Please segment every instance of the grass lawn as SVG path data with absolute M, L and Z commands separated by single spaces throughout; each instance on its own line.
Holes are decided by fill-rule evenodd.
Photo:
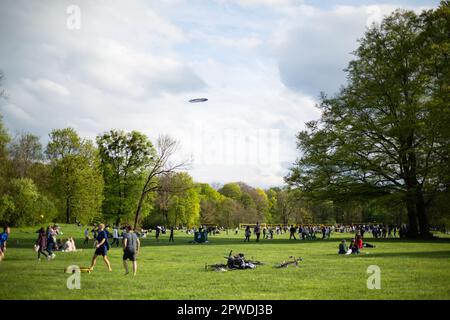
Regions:
M 124 275 L 121 248 L 112 248 L 109 253 L 113 271 L 109 273 L 100 256 L 93 274 L 81 273 L 81 290 L 68 290 L 65 282 L 70 275 L 63 272 L 64 268 L 70 265 L 89 266 L 93 252 L 92 245 L 77 252 L 67 253 L 57 252 L 56 260 L 37 262 L 33 246 L 37 233 L 35 228 L 12 229 L 6 258 L 0 265 L 0 299 L 243 299 L 450 299 L 450 239 L 446 237 L 435 241 L 405 241 L 397 239 L 376 240 L 367 235 L 366 241 L 375 244 L 377 248 L 364 248 L 360 255 L 343 256 L 337 255 L 337 248 L 341 238 L 351 239 L 351 234 L 334 234 L 330 240 L 299 241 L 288 241 L 288 235 L 275 236 L 275 240 L 263 240 L 259 243 L 243 243 L 243 231 L 236 237 L 233 232 L 209 237 L 210 242 L 206 244 L 189 244 L 192 237 L 181 232 L 175 233 L 175 244 L 168 243 L 168 234 L 161 236 L 158 244 L 153 236 L 141 240 L 143 246 L 138 259 L 138 276 Z M 247 256 L 266 263 L 254 270 L 240 270 L 225 272 L 204 271 L 205 264 L 223 263 L 230 250 L 235 253 L 242 252 Z M 378 265 L 381 270 L 381 290 L 368 290 L 366 284 L 369 276 L 366 272 L 369 265 Z M 77 240 L 77 248 L 82 249 L 83 227 L 62 225 L 63 237 L 74 236 Z M 288 259 L 289 255 L 300 256 L 304 260 L 298 268 L 274 269 L 273 265 Z

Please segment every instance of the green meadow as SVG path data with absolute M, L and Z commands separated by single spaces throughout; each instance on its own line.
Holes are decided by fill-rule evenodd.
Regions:
M 257 244 L 253 236 L 250 243 L 243 243 L 243 230 L 236 236 L 232 231 L 209 237 L 209 244 L 190 244 L 193 237 L 180 231 L 175 233 L 175 243 L 168 243 L 168 234 L 161 235 L 158 243 L 152 234 L 141 240 L 142 246 L 138 261 L 138 276 L 124 275 L 121 248 L 112 248 L 109 253 L 113 271 L 109 273 L 100 256 L 93 273 L 81 273 L 81 288 L 70 290 L 66 285 L 69 275 L 63 272 L 68 265 L 89 266 L 94 251 L 92 240 L 87 248 L 82 246 L 84 228 L 71 225 L 62 225 L 63 238 L 72 236 L 76 238 L 78 252 L 56 252 L 55 260 L 38 262 L 33 248 L 37 227 L 12 229 L 5 260 L 0 264 L 0 299 L 450 299 L 450 239 L 441 233 L 439 239 L 427 241 L 415 241 L 395 239 L 373 239 L 368 234 L 365 241 L 375 244 L 377 248 L 364 248 L 360 255 L 341 256 L 336 253 L 340 239 L 351 239 L 352 234 L 333 234 L 329 240 L 291 241 L 288 234 L 275 235 L 273 240 L 262 240 Z M 253 270 L 238 270 L 223 272 L 205 271 L 205 264 L 223 263 L 230 250 L 244 253 L 247 258 L 261 261 L 265 264 Z M 367 289 L 368 274 L 366 269 L 372 265 L 379 266 L 381 273 L 381 289 Z M 304 259 L 297 268 L 293 266 L 282 269 L 273 268 L 276 264 L 289 259 L 290 255 Z

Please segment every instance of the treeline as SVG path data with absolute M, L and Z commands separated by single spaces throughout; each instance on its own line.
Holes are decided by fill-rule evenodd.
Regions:
M 207 224 L 234 227 L 242 223 L 264 223 L 281 224 L 380 221 L 398 222 L 401 218 L 397 210 L 387 211 L 357 204 L 338 206 L 329 200 L 313 201 L 307 200 L 299 189 L 292 189 L 288 187 L 264 189 L 252 187 L 242 182 L 228 183 L 216 189 L 206 183 L 196 183 L 188 173 L 182 170 L 183 164 L 169 165 L 168 160 L 175 150 L 174 141 L 166 137 L 160 138 L 155 145 L 143 134 L 135 131 L 129 132 L 114 130 L 98 135 L 95 142 L 81 138 L 73 128 L 54 129 L 49 135 L 47 146 L 42 145 L 38 137 L 28 132 L 11 138 L 0 119 L 0 222 L 14 226 L 36 225 L 54 221 L 60 222 L 88 224 L 103 221 L 112 224 L 136 224 L 146 227 L 159 225 L 188 226 Z
M 11 139 L 0 118 L 0 222 L 14 226 L 32 225 L 54 221 L 89 223 L 104 221 L 114 224 L 135 223 L 147 226 L 160 224 L 193 226 L 201 223 L 232 227 L 244 222 L 251 223 L 258 221 L 271 223 L 312 222 L 312 218 L 308 211 L 300 208 L 299 201 L 285 189 L 276 188 L 265 190 L 254 188 L 243 183 L 227 183 L 217 190 L 205 183 L 196 183 L 188 173 L 176 169 L 183 169 L 182 164 L 168 166 L 168 160 L 175 150 L 174 141 L 166 137 L 160 138 L 156 146 L 142 133 L 112 130 L 98 136 L 95 141 L 81 138 L 73 128 L 55 129 L 49 135 L 49 143 L 44 147 L 37 136 L 27 132 Z

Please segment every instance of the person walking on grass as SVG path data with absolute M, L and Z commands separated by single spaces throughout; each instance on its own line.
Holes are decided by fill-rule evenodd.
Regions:
M 174 242 L 174 227 L 172 227 L 174 226 L 170 227 L 170 233 L 169 242 Z
M 112 247 L 115 243 L 117 248 L 119 245 L 119 231 L 117 226 L 116 225 L 113 229 L 113 243 L 112 241 L 111 245 Z
M 257 222 L 255 227 L 254 228 L 254 232 L 256 236 L 256 242 L 259 242 L 261 231 L 261 229 L 259 225 L 259 222 Z
M 161 227 L 159 226 L 156 227 L 155 235 L 156 241 L 159 242 L 159 238 L 161 231 Z
M 293 238 L 295 241 L 296 239 L 295 235 L 296 229 L 294 226 L 295 225 L 291 225 L 290 230 L 290 236 L 289 240 L 291 240 Z
M 132 263 L 132 268 L 134 277 L 137 272 L 137 264 L 136 257 L 139 252 L 140 246 L 140 242 L 136 234 L 130 226 L 128 226 L 126 235 L 124 235 L 123 244 L 124 253 L 123 258 L 123 263 L 125 270 L 125 276 L 129 273 L 127 261 L 129 259 Z
M 47 236 L 44 228 L 42 226 L 38 231 L 38 237 L 36 242 L 37 252 L 38 252 L 37 259 L 39 263 L 41 260 L 40 258 L 41 254 L 48 260 L 52 259 L 51 258 L 51 256 L 47 248 L 48 248 L 47 243 Z M 45 249 L 47 252 L 46 254 L 44 251 Z
M 244 242 L 248 242 L 250 241 L 250 237 L 251 233 L 250 226 L 247 226 L 245 230 L 245 237 Z
M 109 250 L 109 246 L 107 234 L 105 230 L 105 226 L 104 224 L 100 224 L 98 230 L 96 249 L 93 257 L 91 265 L 90 270 L 93 270 L 96 263 L 97 257 L 100 255 L 102 255 L 104 261 L 107 266 L 109 271 L 111 272 L 112 271 L 110 263 L 107 256 L 107 251 Z
M 89 228 L 85 228 L 87 229 L 84 232 L 84 236 L 85 238 L 83 244 L 84 246 L 88 245 L 89 241 Z
M 4 232 L 0 234 L 0 263 L 5 257 L 7 246 L 6 247 L 8 239 L 9 238 L 10 230 L 9 226 L 5 226 L 4 228 Z
M 47 229 L 46 235 L 47 237 L 47 244 L 46 251 L 48 252 L 51 259 L 54 259 L 56 256 L 53 252 L 56 246 L 56 230 L 51 226 L 50 225 Z

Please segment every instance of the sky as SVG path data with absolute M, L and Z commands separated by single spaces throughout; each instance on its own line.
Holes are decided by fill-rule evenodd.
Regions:
M 226 0 L 80 1 L 48 0 L 38 1 L 2 0 L 0 6 L 0 67 L 6 78 L 2 84 L 8 92 L 8 99 L 0 99 L 0 112 L 11 136 L 30 132 L 39 136 L 43 144 L 47 144 L 49 131 L 57 128 L 72 127 L 84 138 L 94 139 L 99 134 L 112 129 L 143 131 L 154 143 L 159 135 L 167 134 L 178 140 L 181 145 L 173 161 L 191 160 L 189 171 L 195 181 L 220 184 L 232 181 L 243 181 L 253 186 L 265 188 L 282 185 L 284 177 L 300 153 L 296 148 L 296 134 L 303 129 L 304 123 L 321 117 L 316 105 L 320 92 L 333 95 L 346 81 L 345 69 L 367 27 L 382 20 L 383 16 L 398 8 L 418 11 L 439 6 L 439 1 L 393 1 L 343 0 L 339 1 L 263 0 Z M 204 97 L 209 101 L 202 103 L 188 103 L 190 99 Z

